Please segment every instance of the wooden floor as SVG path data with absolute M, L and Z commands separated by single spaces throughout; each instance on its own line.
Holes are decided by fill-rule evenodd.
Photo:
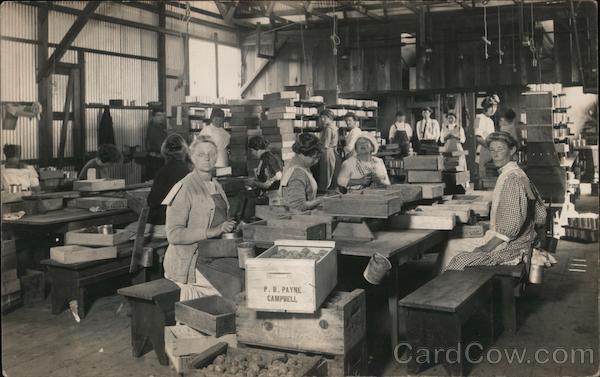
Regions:
M 470 376 L 575 376 L 594 375 L 600 356 L 598 352 L 598 244 L 584 244 L 560 241 L 557 252 L 559 264 L 546 272 L 542 286 L 531 286 L 521 304 L 522 326 L 516 335 L 503 334 L 494 344 L 499 350 L 526 349 L 530 362 L 519 364 L 502 361 L 496 364 L 486 362 L 473 366 Z M 51 314 L 49 301 L 27 308 L 21 308 L 2 317 L 2 368 L 8 377 L 82 377 L 139 376 L 168 377 L 177 375 L 171 368 L 159 365 L 153 351 L 138 359 L 132 357 L 130 342 L 130 321 L 121 297 L 115 295 L 96 300 L 85 319 L 77 324 L 69 311 L 56 316 Z M 405 367 L 389 357 L 388 347 L 379 335 L 387 332 L 386 314 L 385 291 L 376 291 L 368 298 L 369 320 L 370 373 L 380 375 L 406 375 Z M 543 347 L 551 353 L 558 349 L 564 349 L 569 353 L 575 349 L 594 349 L 594 363 L 548 363 L 540 366 L 532 362 L 534 351 Z M 408 291 L 430 279 L 434 260 L 433 255 L 403 267 L 401 283 L 404 290 Z M 574 258 L 586 260 L 583 272 L 569 271 Z M 446 375 L 442 367 L 434 367 L 421 372 L 420 376 Z M 559 351 L 559 359 L 564 355 Z

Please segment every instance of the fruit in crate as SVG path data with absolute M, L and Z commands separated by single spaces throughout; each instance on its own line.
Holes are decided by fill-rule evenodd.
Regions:
M 282 249 L 277 249 L 274 253 L 269 256 L 269 258 L 282 259 L 313 259 L 318 260 L 324 256 L 328 251 L 323 249 L 319 250 L 312 250 L 308 248 L 304 248 L 300 250 L 289 250 L 281 248 Z
M 233 358 L 226 355 L 220 355 L 209 365 L 204 368 L 195 371 L 194 376 L 213 377 L 221 376 L 244 377 L 295 377 L 301 375 L 302 361 L 298 359 L 285 357 L 284 359 L 275 359 L 268 366 L 260 354 L 253 354 L 249 361 L 244 355 L 238 355 Z

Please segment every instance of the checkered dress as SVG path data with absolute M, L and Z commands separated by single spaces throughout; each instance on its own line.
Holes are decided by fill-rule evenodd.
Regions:
M 468 266 L 491 266 L 505 264 L 518 264 L 521 260 L 523 254 L 527 252 L 536 239 L 536 234 L 534 228 L 536 224 L 541 224 L 545 222 L 546 210 L 537 193 L 536 189 L 521 169 L 512 161 L 507 169 L 503 169 L 494 193 L 494 201 L 491 216 L 491 235 L 506 241 L 491 252 L 466 252 L 456 255 L 450 262 L 445 270 L 461 270 Z

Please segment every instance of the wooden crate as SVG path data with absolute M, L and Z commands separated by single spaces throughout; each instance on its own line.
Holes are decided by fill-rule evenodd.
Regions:
M 98 207 L 103 210 L 107 210 L 124 209 L 128 207 L 128 200 L 124 198 L 105 197 L 101 197 L 87 197 L 77 198 L 72 200 L 68 202 L 68 207 L 75 208 L 85 209 L 89 209 L 93 207 Z
M 434 206 L 441 205 L 448 209 L 471 210 L 480 217 L 489 217 L 491 206 L 491 201 L 485 200 L 460 200 L 452 199 L 445 202 L 441 204 L 434 204 Z
M 125 179 L 98 179 L 96 180 L 79 180 L 74 182 L 73 185 L 74 190 L 79 191 L 90 191 L 88 192 L 100 191 L 117 190 L 125 188 Z
M 303 222 L 299 222 L 291 220 L 276 219 L 278 220 L 262 220 L 249 224 L 244 225 L 242 229 L 244 241 L 250 241 L 266 243 L 271 243 L 277 240 L 287 239 L 306 240 L 324 240 L 327 234 L 326 230 L 327 228 L 325 223 L 320 223 L 316 224 Z
M 366 336 L 366 297 L 364 291 L 359 288 L 351 292 L 335 292 L 329 296 L 320 310 L 313 314 L 301 314 L 260 312 L 250 309 L 243 303 L 238 306 L 236 317 L 236 332 L 240 343 L 305 352 L 313 352 L 337 355 L 343 355 L 347 353 Z
M 421 171 L 411 170 L 407 172 L 407 181 L 410 183 L 440 183 L 444 182 L 443 179 L 443 175 L 441 171 Z
M 207 349 L 220 342 L 225 342 L 234 347 L 237 345 L 236 334 L 230 334 L 218 337 L 203 334 L 185 325 L 176 325 L 174 326 L 165 326 L 165 348 L 173 356 L 179 357 L 180 356 L 204 352 Z
M 483 222 L 483 221 L 473 225 L 463 225 L 455 228 L 451 235 L 454 238 L 479 238 L 484 236 L 486 231 L 489 230 L 489 222 Z
M 228 334 L 235 333 L 235 316 L 236 306 L 234 302 L 220 296 L 214 295 L 186 301 L 175 303 L 175 318 L 177 322 L 184 324 L 198 331 L 218 337 Z
M 430 199 L 439 198 L 443 196 L 445 185 L 444 183 L 421 183 L 419 184 L 412 184 L 415 186 L 420 186 L 422 194 L 422 199 Z
M 20 280 L 21 284 L 21 288 L 23 300 L 24 305 L 30 305 L 40 301 L 43 301 L 45 297 L 45 276 L 44 272 L 35 270 L 27 269 L 25 275 L 21 276 Z
M 439 171 L 444 170 L 445 166 L 445 157 L 438 155 L 423 155 L 421 156 L 408 156 L 403 158 L 404 164 L 404 169 L 408 171 L 413 170 L 422 171 L 426 170 L 435 171 Z
M 444 208 L 444 205 L 428 206 L 422 205 L 424 206 L 417 206 L 414 215 L 440 215 L 444 216 L 449 215 L 455 216 L 457 218 L 457 222 L 465 224 L 468 223 L 473 223 L 476 219 L 475 213 L 472 210 L 468 209 Z
M 321 305 L 337 284 L 337 254 L 335 250 L 335 241 L 312 241 L 280 240 L 275 241 L 275 245 L 256 258 L 248 259 L 246 263 L 246 282 L 247 304 L 249 309 L 277 312 L 304 313 L 314 313 Z M 318 260 L 308 259 L 278 259 L 269 257 L 281 248 L 291 251 L 297 251 L 307 248 L 314 250 L 329 250 L 326 254 Z
M 97 228 L 95 226 L 90 228 L 85 228 L 69 231 L 65 235 L 65 245 L 74 245 L 97 246 L 112 246 L 128 242 L 132 234 L 131 232 L 121 229 L 117 229 L 115 233 L 111 234 L 102 234 L 95 232 Z
M 390 217 L 390 228 L 399 230 L 410 229 L 421 229 L 444 230 L 452 230 L 456 225 L 456 216 L 453 214 L 440 214 L 436 215 L 430 214 L 401 214 Z
M 327 198 L 322 205 L 322 211 L 327 214 L 337 216 L 348 216 L 372 218 L 386 218 L 400 211 L 404 202 L 401 194 L 394 192 L 388 192 L 384 188 L 376 192 L 372 190 L 366 190 L 362 193 L 351 193 L 338 197 Z
M 169 360 L 170 364 L 175 370 L 178 374 L 182 375 L 191 369 L 191 363 L 198 354 L 193 354 L 174 356 L 168 348 L 165 348 L 165 352 Z
M 70 264 L 115 258 L 117 255 L 117 246 L 111 246 L 94 248 L 76 245 L 68 245 L 64 246 L 51 247 L 50 251 L 50 259 L 63 264 Z
M 336 355 L 334 358 L 325 358 L 326 372 L 326 376 L 363 376 L 368 375 L 368 351 L 366 338 L 365 338 L 357 344 L 354 348 L 344 355 Z

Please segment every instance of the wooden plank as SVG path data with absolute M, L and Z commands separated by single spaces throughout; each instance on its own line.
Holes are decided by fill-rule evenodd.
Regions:
M 184 324 L 198 331 L 218 337 L 228 334 L 235 334 L 235 315 L 236 307 L 234 302 L 220 296 L 209 296 L 196 299 L 175 303 L 175 318 L 177 322 Z
M 40 162 L 40 167 L 48 166 L 50 160 L 53 156 L 52 129 L 53 131 L 52 121 L 53 97 L 51 81 L 48 75 L 43 75 L 38 82 L 37 88 L 38 92 L 37 98 L 42 107 L 42 111 L 40 115 L 40 120 L 38 124 L 38 140 L 44 140 L 38 144 L 38 155 Z M 37 34 L 39 42 L 37 50 L 37 66 L 42 67 L 47 64 L 49 53 L 48 47 L 49 23 L 49 15 L 48 4 L 43 3 L 38 7 L 37 14 Z
M 451 200 L 443 203 L 442 205 L 447 209 L 471 210 L 477 215 L 481 217 L 488 217 L 490 212 L 491 202 L 487 201 L 469 201 Z M 441 204 L 433 204 L 437 206 Z
M 73 185 L 74 190 L 79 191 L 86 191 L 90 192 L 97 191 L 103 191 L 116 190 L 125 188 L 125 179 L 99 179 L 97 180 L 83 180 L 75 181 Z
M 409 170 L 407 177 L 409 183 L 443 183 L 443 178 L 441 171 L 423 171 Z
M 366 336 L 366 297 L 364 291 L 359 288 L 351 292 L 334 292 L 324 303 L 320 310 L 313 314 L 304 314 L 276 313 L 260 312 L 250 309 L 243 303 L 239 304 L 236 316 L 236 332 L 240 343 L 304 352 L 313 352 L 337 355 L 345 355 Z M 322 325 L 327 322 L 327 326 Z
M 444 230 L 452 230 L 456 225 L 456 216 L 452 214 L 441 214 L 437 215 L 423 214 L 401 214 L 390 217 L 390 228 L 403 230 L 408 229 L 421 229 Z
M 243 98 L 248 91 L 250 90 L 255 83 L 275 60 L 276 59 L 265 59 L 256 70 L 252 75 L 242 86 L 240 90 L 240 96 Z M 277 56 L 277 55 L 285 45 L 288 39 L 287 36 L 280 41 L 278 41 L 275 47 L 274 55 Z
M 86 247 L 77 245 L 69 245 L 65 246 L 61 246 L 50 248 L 50 258 L 58 263 L 69 264 L 93 261 L 116 258 L 117 256 L 117 247 L 112 246 L 97 248 Z
M 329 198 L 325 200 L 322 206 L 322 211 L 327 214 L 331 215 L 373 218 L 387 218 L 393 214 L 397 213 L 401 210 L 403 202 L 402 198 L 394 195 L 393 193 L 386 195 L 365 195 L 350 193 L 341 197 Z
M 70 111 L 71 106 L 73 102 L 74 82 L 74 78 L 75 74 L 72 70 L 68 77 L 67 89 L 66 98 L 63 109 L 64 117 L 61 126 L 60 132 L 59 153 L 59 167 L 63 168 L 63 160 L 65 152 L 66 143 L 67 135 L 67 128 L 69 119 Z
M 415 212 L 412 214 L 418 215 L 422 214 L 429 215 L 433 214 L 446 215 L 451 215 L 455 216 L 460 223 L 470 223 L 474 220 L 475 216 L 474 212 L 472 210 L 460 209 L 447 209 L 442 205 L 438 205 L 434 206 L 417 206 Z
M 263 220 L 254 223 L 243 225 L 243 237 L 245 241 L 271 242 L 282 239 L 311 240 L 323 240 L 326 236 L 326 224 L 323 223 L 315 224 L 296 222 L 292 220 L 279 220 L 273 221 L 267 220 Z
M 102 210 L 121 209 L 128 208 L 128 200 L 124 198 L 105 197 L 96 196 L 92 197 L 87 197 L 77 198 L 72 200 L 68 202 L 68 207 L 74 208 L 89 209 L 93 207 L 98 207 Z

